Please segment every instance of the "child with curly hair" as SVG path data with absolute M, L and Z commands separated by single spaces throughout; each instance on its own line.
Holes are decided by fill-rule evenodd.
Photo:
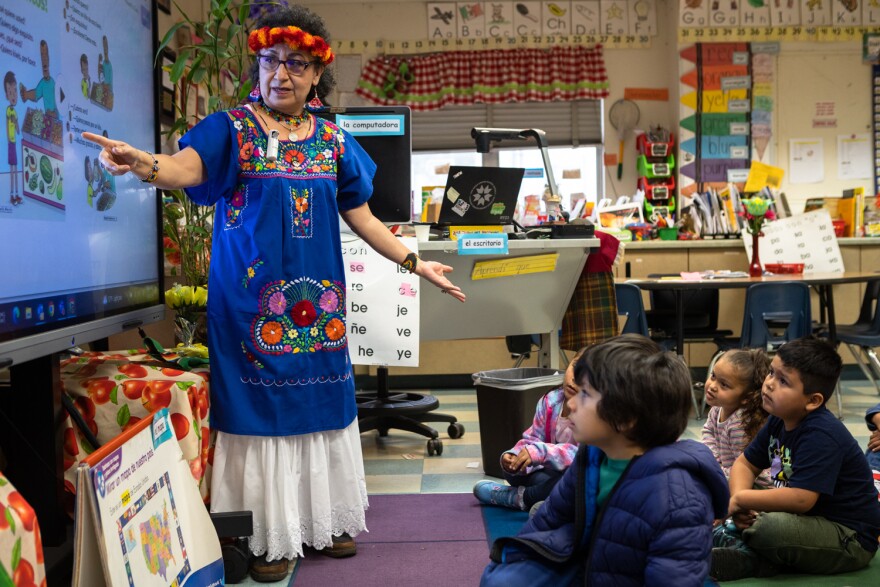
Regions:
M 762 385 L 769 371 L 770 359 L 762 349 L 737 349 L 725 352 L 715 363 L 706 381 L 705 388 L 706 403 L 712 406 L 702 430 L 702 441 L 712 452 L 728 479 L 731 467 L 737 458 L 745 449 L 766 421 L 768 415 L 762 406 Z M 756 480 L 756 486 L 767 488 L 771 485 L 768 471 L 763 471 Z

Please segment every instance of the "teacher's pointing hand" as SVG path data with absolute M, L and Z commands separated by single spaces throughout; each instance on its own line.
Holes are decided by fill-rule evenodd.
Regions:
M 136 169 L 144 176 L 148 175 L 148 169 L 141 159 L 142 151 L 122 141 L 114 140 L 104 136 L 88 132 L 82 132 L 81 137 L 102 147 L 99 157 L 100 164 L 112 175 L 121 176 Z

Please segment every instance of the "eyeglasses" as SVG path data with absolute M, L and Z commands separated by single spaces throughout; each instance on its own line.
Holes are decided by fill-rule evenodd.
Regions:
M 269 54 L 260 54 L 258 57 L 259 64 L 264 70 L 271 71 L 276 71 L 280 64 L 284 64 L 288 73 L 294 75 L 302 75 L 305 71 L 313 62 L 304 61 L 299 59 L 292 58 L 281 61 L 277 56 Z

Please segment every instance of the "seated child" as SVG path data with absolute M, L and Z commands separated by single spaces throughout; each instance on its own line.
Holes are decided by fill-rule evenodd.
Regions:
M 880 506 L 866 459 L 858 444 L 844 425 L 825 407 L 840 375 L 842 363 L 834 348 L 826 342 L 815 338 L 801 338 L 783 345 L 772 360 L 770 370 L 763 386 L 764 408 L 770 415 L 767 422 L 731 468 L 729 513 L 742 534 L 740 543 L 724 548 L 713 548 L 711 576 L 722 581 L 754 576 L 767 576 L 783 571 L 817 574 L 832 574 L 857 570 L 867 566 L 877 550 L 880 531 Z M 757 475 L 767 467 L 771 467 L 771 478 L 775 488 L 758 490 L 752 488 Z
M 573 463 L 547 499 L 516 537 L 501 538 L 492 546 L 491 562 L 483 573 L 481 586 L 519 586 L 588 584 L 701 586 L 709 572 L 713 520 L 724 515 L 729 498 L 726 479 L 708 447 L 692 440 L 676 441 L 688 424 L 692 390 L 689 370 L 679 356 L 663 351 L 655 342 L 639 335 L 622 335 L 588 348 L 575 365 L 574 377 L 580 391 L 568 402 L 574 440 L 582 444 Z
M 754 437 L 765 422 L 767 415 L 762 406 L 762 384 L 769 370 L 770 360 L 762 349 L 737 349 L 725 352 L 716 362 L 705 384 L 706 403 L 711 407 L 702 430 L 702 441 L 712 452 L 727 478 L 734 462 Z M 756 481 L 756 486 L 767 488 L 771 486 L 768 471 L 763 471 Z
M 867 461 L 872 471 L 875 487 L 878 492 L 878 498 L 880 498 L 880 402 L 867 410 L 865 418 L 869 429 L 872 433 L 869 439 L 866 454 Z
M 563 386 L 550 391 L 538 401 L 532 426 L 523 433 L 523 437 L 513 448 L 501 454 L 501 466 L 509 486 L 488 480 L 479 481 L 474 487 L 474 494 L 480 502 L 486 505 L 497 505 L 527 511 L 536 503 L 545 500 L 577 454 L 577 445 L 573 439 L 568 417 L 569 409 L 566 402 L 578 392 L 574 382 L 574 365 L 584 350 L 580 350 L 566 368 Z

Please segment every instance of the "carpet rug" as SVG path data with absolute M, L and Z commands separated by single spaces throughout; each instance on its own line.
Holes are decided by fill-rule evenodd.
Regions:
M 409 494 L 405 495 L 371 495 L 366 520 L 369 531 L 357 536 L 358 555 L 344 559 L 334 559 L 309 551 L 291 576 L 289 585 L 296 587 L 335 585 L 356 585 L 360 587 L 383 587 L 428 585 L 460 585 L 477 585 L 482 572 L 489 560 L 486 534 L 479 504 L 471 494 Z
M 490 549 L 495 540 L 502 537 L 515 536 L 523 526 L 528 519 L 528 513 L 523 511 L 519 511 L 503 507 L 483 506 L 482 511 L 483 520 L 488 544 Z

